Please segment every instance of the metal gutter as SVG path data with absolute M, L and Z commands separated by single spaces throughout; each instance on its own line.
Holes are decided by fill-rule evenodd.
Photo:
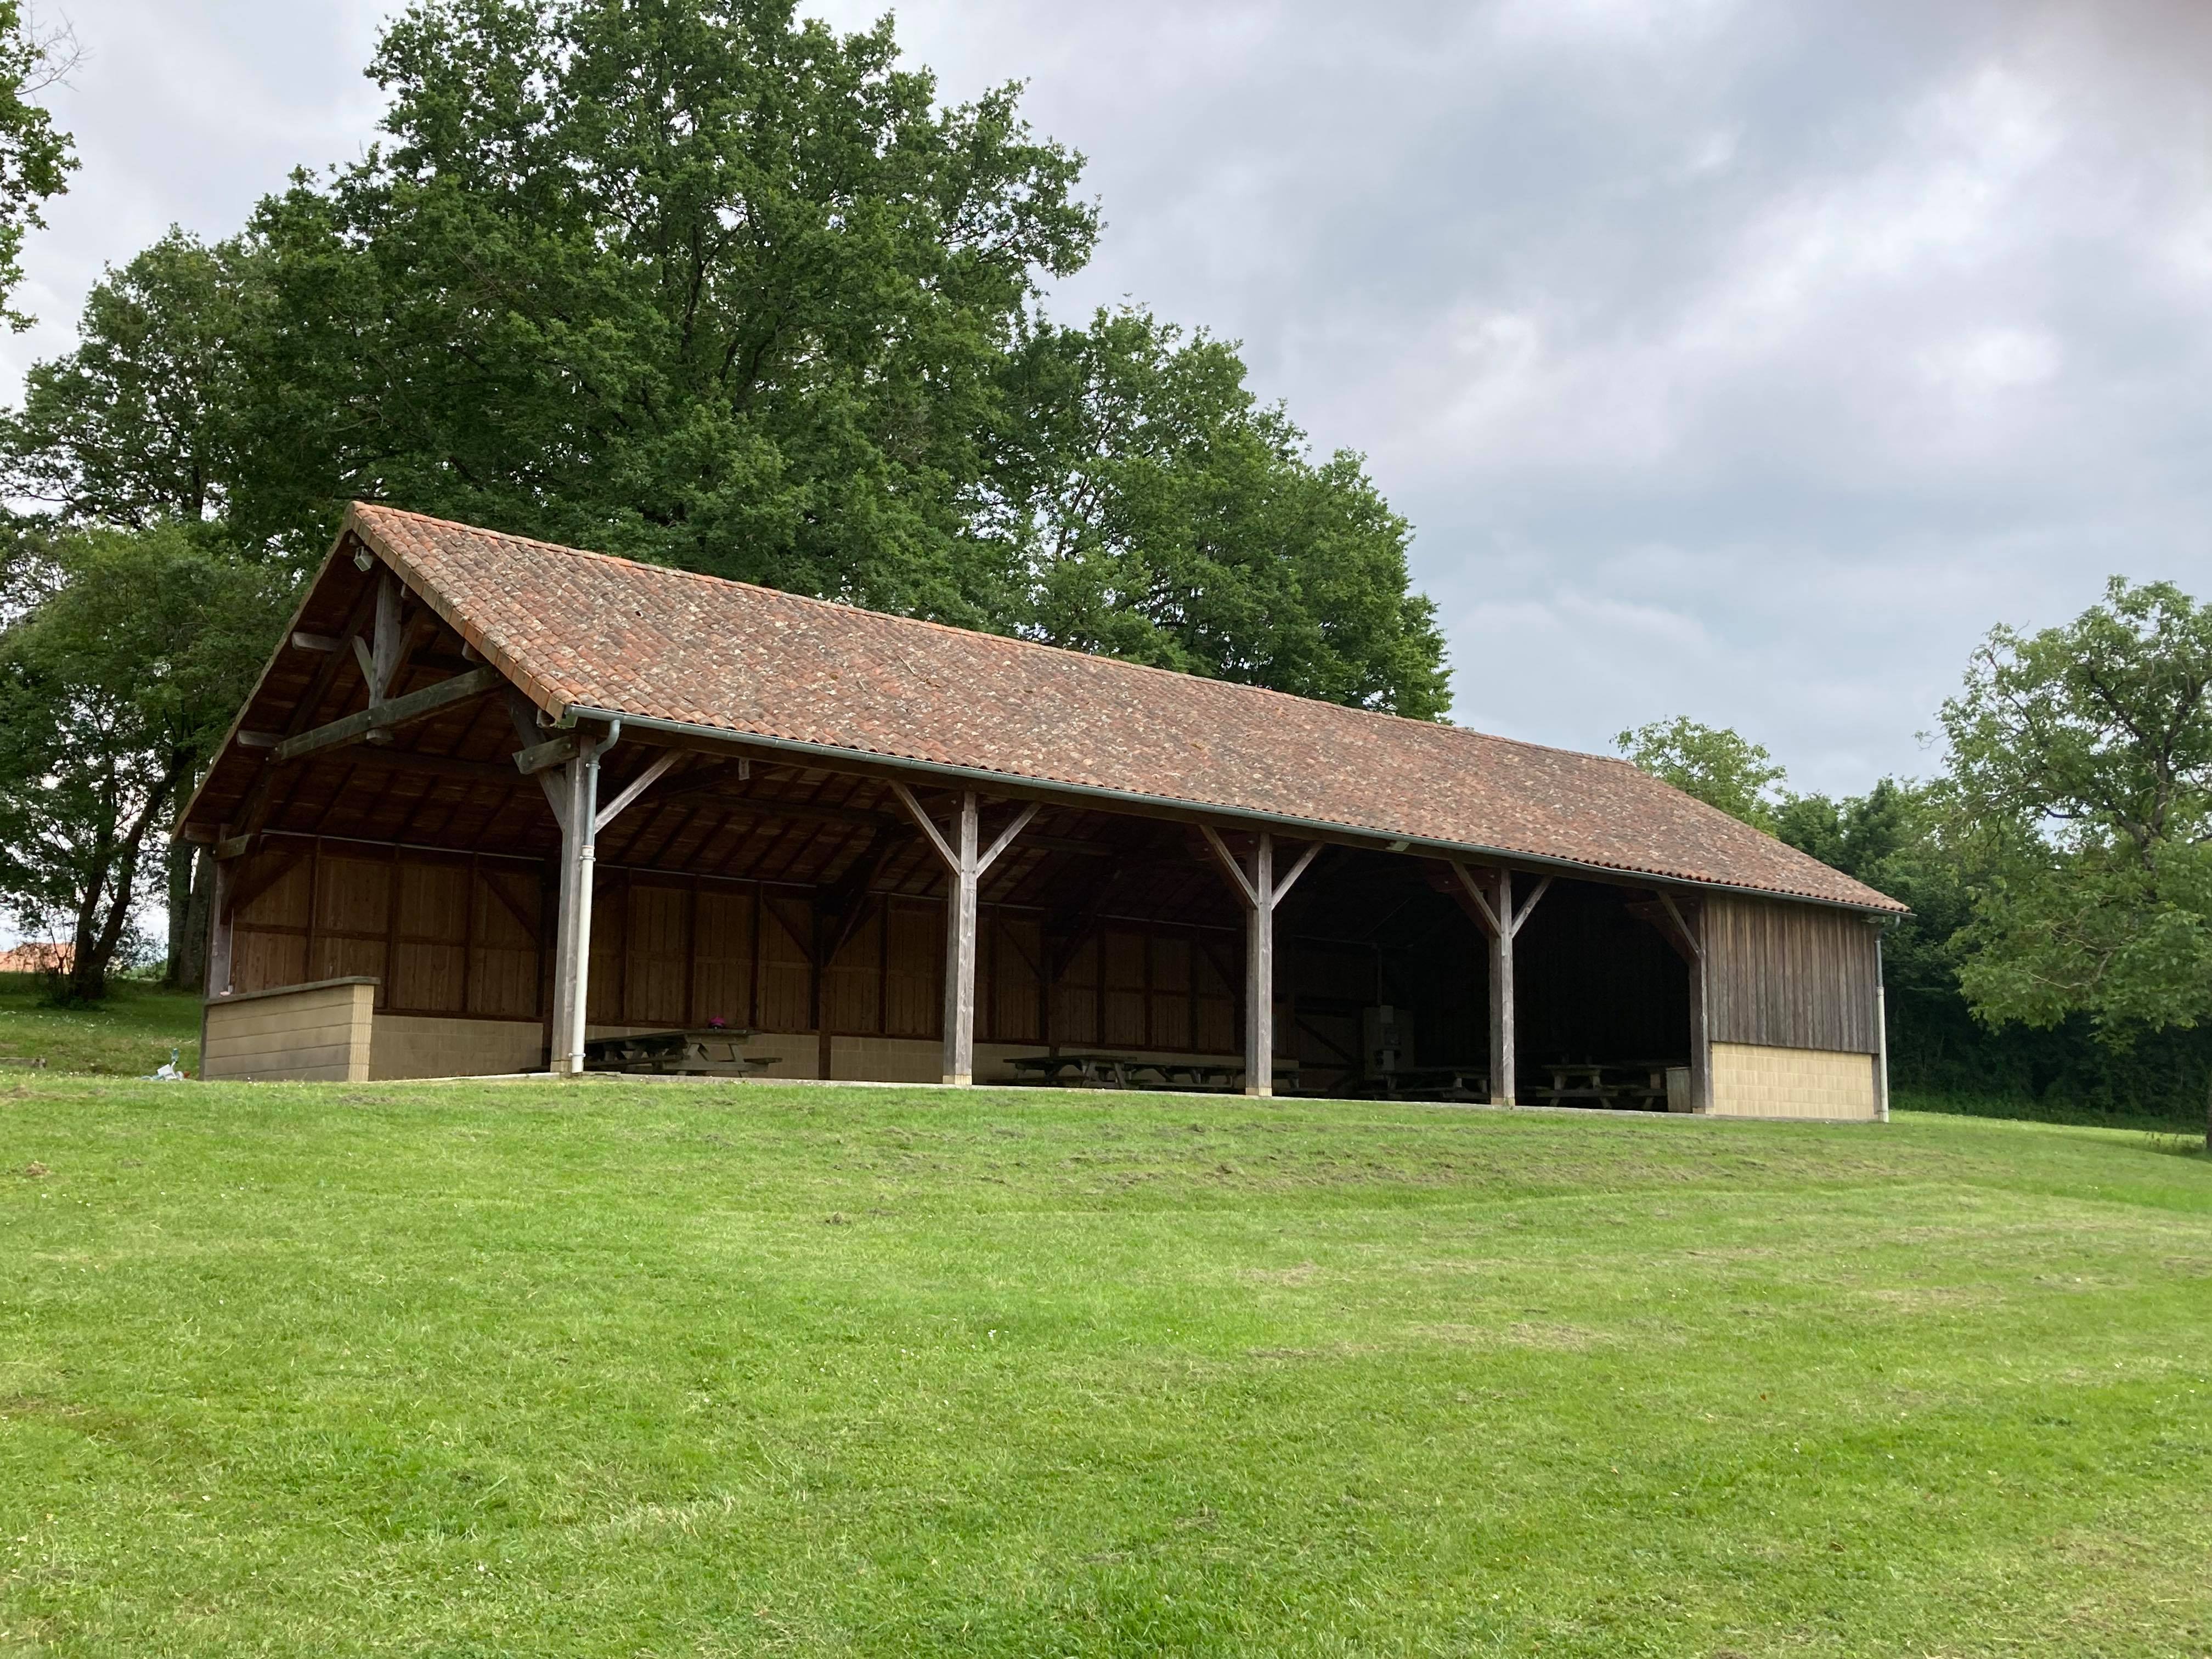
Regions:
M 1623 877 L 1702 891 L 1718 891 L 1822 906 L 1874 918 L 1895 914 L 1863 905 L 1732 884 L 1674 876 L 1492 847 L 1407 836 L 1328 821 L 1298 818 L 1171 796 L 1142 794 L 1097 786 L 1057 781 L 844 747 L 763 735 L 571 703 L 564 707 L 559 723 L 566 727 L 580 719 L 625 724 L 641 732 L 657 731 L 832 760 L 859 761 L 896 767 L 967 783 L 1006 787 L 1109 802 L 1133 809 L 1168 807 L 1238 823 L 1358 837 L 1376 842 L 1376 850 L 1402 850 L 1512 862 L 1539 868 Z

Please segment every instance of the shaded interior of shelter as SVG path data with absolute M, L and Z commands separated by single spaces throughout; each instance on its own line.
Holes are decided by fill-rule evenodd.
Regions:
M 880 777 L 800 762 L 735 757 L 709 744 L 685 755 L 599 835 L 587 1024 L 596 1032 L 722 1024 L 756 1032 L 774 1076 L 933 1080 L 939 1072 L 945 880 L 941 865 Z M 384 743 L 352 743 L 279 767 L 234 745 L 210 784 L 215 809 L 258 837 L 227 872 L 231 988 L 237 993 L 353 975 L 375 978 L 379 1020 L 420 1023 L 431 1065 L 388 1064 L 387 1073 L 533 1069 L 547 1062 L 560 831 L 538 780 L 519 774 L 511 757 L 527 740 L 518 699 L 493 694 L 405 726 Z M 1235 1060 L 1243 1048 L 1244 914 L 1194 825 L 1170 818 L 1048 804 L 982 879 L 977 985 L 977 1077 L 1003 1077 L 1013 1054 L 1091 1050 Z M 1332 845 L 1321 850 L 1277 920 L 1276 1046 L 1305 1092 L 1387 1092 L 1397 1071 L 1487 1067 L 1486 940 L 1443 865 L 1405 855 Z M 1520 1092 L 1540 1089 L 1553 1061 L 1685 1063 L 1690 1045 L 1687 977 L 1637 889 L 1560 878 L 1534 909 L 1515 951 Z M 365 707 L 364 679 L 343 649 L 282 650 L 241 725 L 268 738 L 299 733 Z M 394 696 L 477 666 L 458 638 L 424 607 L 411 613 Z M 373 587 L 326 580 L 301 624 L 304 638 L 333 644 L 361 632 Z M 599 799 L 610 799 L 661 753 L 665 736 L 632 733 L 605 756 Z M 1373 1021 L 1387 1007 L 1411 1042 L 1378 1066 Z M 1000 801 L 984 810 L 986 843 L 1015 809 Z M 926 807 L 951 800 L 915 784 Z

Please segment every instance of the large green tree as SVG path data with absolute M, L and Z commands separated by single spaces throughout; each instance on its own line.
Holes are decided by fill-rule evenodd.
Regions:
M 2045 1044 L 2031 1055 L 2020 1044 L 1997 1042 L 1974 1018 L 1958 982 L 1962 954 L 1956 937 L 1970 919 L 1977 872 L 1971 845 L 1961 836 L 1944 785 L 1884 778 L 1863 796 L 1788 795 L 1773 811 L 1773 830 L 1783 841 L 1911 907 L 1910 914 L 1887 926 L 1881 939 L 1892 1076 L 1906 1086 L 1983 1092 L 2027 1092 L 2039 1066 L 2047 1074 L 2061 1054 Z
M 2066 626 L 2027 634 L 2000 626 L 1974 655 L 1962 690 L 1942 710 L 1960 819 L 1972 826 L 1990 873 L 1978 895 L 1961 982 L 1984 1018 L 2047 1027 L 2079 1014 L 2118 1040 L 2142 1029 L 2195 1026 L 2212 1014 L 2212 611 L 2168 583 L 2135 585 L 2114 577 L 2103 600 Z
M 255 231 L 273 257 L 276 318 L 257 379 L 260 465 L 240 507 L 258 530 L 327 519 L 331 503 L 356 495 L 777 586 L 981 624 L 1005 615 L 1015 585 L 964 533 L 1008 341 L 1042 280 L 1078 269 L 1091 250 L 1096 214 L 1072 195 L 1079 159 L 1026 131 L 1008 88 L 961 108 L 939 108 L 929 75 L 900 66 L 889 21 L 851 36 L 793 16 L 789 0 L 425 0 L 390 27 L 370 71 L 390 95 L 384 145 L 325 183 L 303 180 L 263 208 Z
M 167 520 L 208 521 L 224 514 L 240 470 L 239 428 L 257 392 L 243 378 L 251 331 L 260 323 L 258 265 L 243 239 L 210 246 L 176 228 L 94 286 L 80 316 L 76 349 L 29 370 L 21 407 L 0 417 L 0 459 L 10 495 L 44 504 L 66 522 L 143 529 Z
M 424 0 L 388 31 L 371 70 L 391 96 L 385 143 L 358 164 L 265 203 L 243 248 L 251 303 L 234 520 L 249 540 L 317 547 L 342 501 L 360 495 L 664 562 L 1425 717 L 1446 703 L 1442 643 L 1427 603 L 1407 592 L 1406 531 L 1350 453 L 1314 461 L 1288 416 L 1253 398 L 1234 349 L 1122 312 L 1070 329 L 1042 319 L 1042 288 L 1088 259 L 1097 216 L 1076 194 L 1079 158 L 1028 131 L 1011 87 L 947 110 L 927 73 L 902 66 L 889 21 L 850 36 L 795 17 L 788 0 Z
M 206 526 L 209 535 L 228 534 L 226 516 L 242 465 L 240 439 L 258 392 L 246 378 L 266 317 L 264 261 L 243 238 L 210 246 L 176 229 L 94 286 L 81 314 L 76 349 L 29 371 L 21 408 L 0 417 L 0 477 L 10 496 L 44 504 L 62 524 L 142 529 L 177 523 Z M 176 842 L 164 849 L 169 902 L 168 980 L 177 987 L 197 986 L 204 934 L 203 908 L 212 875 L 208 849 Z M 18 544 L 36 550 L 34 536 Z
M 13 619 L 0 635 L 0 899 L 28 932 L 65 934 L 76 947 L 68 993 L 74 1000 L 99 998 L 145 896 L 142 866 L 249 690 L 289 601 L 292 582 L 281 569 L 242 560 L 198 527 L 167 523 L 143 532 L 81 531 L 40 535 L 42 546 L 15 566 Z

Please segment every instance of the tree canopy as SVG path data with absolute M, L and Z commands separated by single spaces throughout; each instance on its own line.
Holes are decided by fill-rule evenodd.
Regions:
M 292 583 L 282 569 L 244 561 L 198 528 L 168 523 L 149 532 L 76 531 L 53 537 L 17 568 L 13 621 L 0 635 L 0 900 L 34 936 L 64 932 L 76 944 L 70 993 L 80 999 L 100 995 L 108 968 L 128 945 L 149 841 L 156 845 L 252 684 L 289 605 Z
M 1081 159 L 1025 126 L 1012 86 L 947 109 L 927 72 L 902 65 L 889 21 L 843 36 L 778 0 L 422 0 L 389 26 L 369 70 L 388 95 L 384 141 L 353 166 L 293 179 L 238 236 L 210 246 L 173 231 L 94 290 L 75 352 L 33 371 L 23 406 L 0 428 L 0 458 L 14 490 L 79 522 L 142 526 L 167 517 L 217 521 L 239 547 L 301 566 L 321 551 L 347 499 L 370 498 L 520 533 L 1424 718 L 1445 709 L 1449 679 L 1431 606 L 1409 587 L 1407 530 L 1351 453 L 1316 459 L 1286 411 L 1255 399 L 1233 345 L 1127 309 L 1065 327 L 1045 317 L 1043 290 L 1089 259 L 1099 221 L 1077 193 Z
M 1003 614 L 1010 584 L 963 538 L 964 502 L 978 487 L 1005 344 L 1042 279 L 1077 270 L 1090 252 L 1097 217 L 1073 197 L 1079 158 L 1027 131 L 1008 88 L 960 108 L 939 109 L 928 74 L 900 67 L 889 21 L 845 37 L 773 0 L 660 0 L 617 7 L 581 0 L 427 0 L 389 27 L 369 71 L 390 97 L 384 144 L 325 182 L 301 179 L 257 215 L 254 238 L 270 253 L 276 315 L 264 370 L 278 391 L 255 410 L 263 462 L 244 511 L 275 533 L 358 495 L 627 555 L 973 624 Z
M 45 504 L 64 521 L 144 530 L 165 520 L 204 522 L 226 514 L 239 478 L 240 432 L 256 392 L 245 378 L 250 331 L 259 323 L 258 265 L 240 239 L 211 247 L 175 228 L 94 287 L 81 313 L 77 349 L 28 371 L 21 408 L 0 417 L 0 453 L 10 495 Z
M 1306 437 L 1279 407 L 1261 406 L 1244 386 L 1244 368 L 1231 348 L 1201 333 L 1191 337 L 1139 310 L 1098 313 L 1088 328 L 1033 327 L 1010 363 L 1006 421 L 990 472 L 991 501 L 977 532 L 999 544 L 1024 586 L 1017 628 L 1054 643 L 1418 718 L 1439 717 L 1449 700 L 1433 604 L 1409 589 L 1407 523 L 1388 507 L 1355 455 L 1341 452 L 1316 466 L 1306 459 Z
M 1700 800 L 1771 834 L 1776 829 L 1777 787 L 1785 776 L 1785 769 L 1775 762 L 1770 751 L 1729 728 L 1714 728 L 1680 716 L 1672 721 L 1656 721 L 1615 734 L 1615 747 L 1633 764 Z
M 2046 1026 L 2078 1012 L 2112 1030 L 2194 1024 L 2212 1012 L 2212 611 L 2168 583 L 2135 585 L 2113 578 L 2104 600 L 2067 625 L 2027 635 L 2000 626 L 1974 655 L 1963 689 L 1942 711 L 1951 755 L 1951 784 L 1961 818 L 1972 825 L 1989 875 L 1979 889 L 1961 982 L 1984 1017 Z

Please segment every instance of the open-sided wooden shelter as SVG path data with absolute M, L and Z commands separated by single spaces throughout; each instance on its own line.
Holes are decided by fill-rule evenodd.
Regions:
M 1623 763 L 786 594 L 359 505 L 178 828 L 218 857 L 204 1075 L 356 1078 L 579 1071 L 591 1039 L 629 1031 L 729 1026 L 781 1076 L 948 1082 L 1006 1079 L 1016 1059 L 1088 1050 L 1216 1065 L 1250 1091 L 1385 1092 L 1448 1073 L 1457 1097 L 1568 1099 L 1594 1065 L 1667 1072 L 1678 1110 L 1850 1117 L 1886 1109 L 1877 927 L 1901 906 Z

